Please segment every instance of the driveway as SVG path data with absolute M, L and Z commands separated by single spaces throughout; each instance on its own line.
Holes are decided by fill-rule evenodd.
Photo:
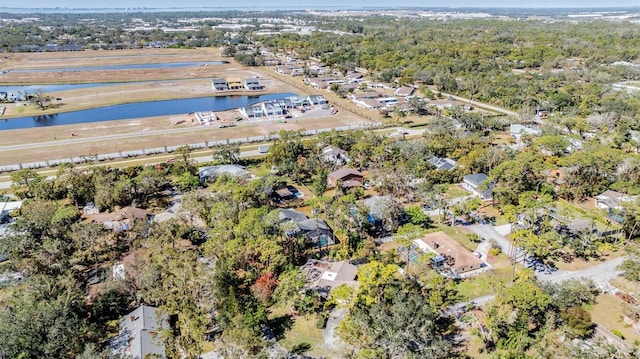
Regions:
M 342 349 L 348 348 L 348 344 L 347 344 L 340 339 L 335 331 L 337 327 L 347 313 L 347 308 L 336 308 L 330 312 L 329 318 L 323 331 L 323 336 L 326 348 L 328 353 L 340 352 Z

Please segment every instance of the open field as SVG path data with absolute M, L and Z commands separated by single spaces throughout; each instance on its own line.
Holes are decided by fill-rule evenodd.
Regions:
M 229 138 L 241 138 L 267 135 L 284 130 L 292 131 L 336 127 L 359 123 L 369 122 L 349 113 L 341 112 L 340 114 L 326 118 L 291 119 L 286 123 L 279 123 L 271 121 L 248 122 L 237 127 L 225 128 L 197 125 L 190 120 L 194 117 L 186 114 L 172 116 L 79 124 L 50 127 L 2 131 L 12 135 L 2 142 L 4 146 L 34 143 L 38 143 L 37 147 L 9 150 L 0 148 L 0 164 L 12 164 L 73 157 L 83 155 L 109 153 L 167 146 L 172 146 L 209 141 L 223 140 Z M 72 131 L 76 136 L 71 137 Z
M 246 68 L 227 58 L 221 58 L 217 49 L 180 50 L 176 49 L 146 49 L 140 50 L 106 51 L 90 51 L 66 53 L 48 53 L 12 54 L 0 64 L 3 69 L 47 67 L 51 68 L 171 62 L 229 61 L 229 64 L 170 69 L 163 69 L 29 73 L 10 72 L 0 76 L 0 84 L 151 81 L 55 92 L 50 94 L 61 101 L 53 101 L 55 108 L 43 111 L 33 106 L 23 106 L 7 105 L 5 116 L 19 117 L 64 112 L 134 102 L 198 97 L 293 92 L 301 95 L 310 94 L 310 90 L 279 81 L 269 69 Z M 229 138 L 241 138 L 267 135 L 282 130 L 304 130 L 337 127 L 371 121 L 342 109 L 337 115 L 289 120 L 287 124 L 270 121 L 259 121 L 243 122 L 237 127 L 223 129 L 199 125 L 192 115 L 186 114 L 167 116 L 3 131 L 3 139 L 0 145 L 0 165 L 23 163 L 81 156 L 214 141 Z M 259 76 L 267 90 L 258 92 L 228 92 L 216 93 L 211 89 L 209 80 L 213 77 L 234 77 L 243 78 Z

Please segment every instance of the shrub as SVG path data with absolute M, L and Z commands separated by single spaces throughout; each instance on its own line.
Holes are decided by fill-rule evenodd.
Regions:
M 498 256 L 502 251 L 500 247 L 493 247 L 489 250 L 489 254 L 493 256 Z
M 318 313 L 318 317 L 316 323 L 316 328 L 319 329 L 324 329 L 328 320 L 328 314 L 325 312 L 320 312 L 322 313 Z
M 620 330 L 615 329 L 611 331 L 613 332 L 612 333 L 617 336 L 621 339 L 625 339 L 624 335 L 619 331 Z

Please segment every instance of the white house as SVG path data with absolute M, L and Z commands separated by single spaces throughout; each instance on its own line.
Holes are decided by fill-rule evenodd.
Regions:
M 540 136 L 543 132 L 536 126 L 526 126 L 518 124 L 510 124 L 510 134 L 514 139 L 519 140 L 523 135 Z
M 307 97 L 308 102 L 313 106 L 319 106 L 327 104 L 328 102 L 324 96 L 320 95 L 311 95 Z
M 608 190 L 594 197 L 596 207 L 601 209 L 610 210 L 620 210 L 624 209 L 622 204 L 633 202 L 638 200 L 638 196 L 632 196 L 616 191 Z
M 255 118 L 257 118 L 265 116 L 265 112 L 263 111 L 263 107 L 259 105 L 251 105 L 253 106 L 248 106 L 239 108 L 238 110 L 242 115 L 248 119 Z
M 493 191 L 493 182 L 488 183 L 488 185 L 485 189 L 485 183 L 489 180 L 488 176 L 482 173 L 477 173 L 475 174 L 467 175 L 463 177 L 462 187 L 476 195 L 482 200 L 486 201 L 492 199 Z
M 264 86 L 260 84 L 259 79 L 257 78 L 248 78 L 244 79 L 243 84 L 244 88 L 251 91 L 255 91 L 264 89 Z
M 227 80 L 225 79 L 219 78 L 215 78 L 211 80 L 212 86 L 212 88 L 217 91 L 225 91 L 229 89 Z

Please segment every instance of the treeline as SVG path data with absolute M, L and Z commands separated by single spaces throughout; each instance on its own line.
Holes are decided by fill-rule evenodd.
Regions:
M 352 70 L 356 67 L 366 68 L 380 80 L 388 82 L 396 81 L 400 84 L 420 84 L 433 85 L 439 90 L 518 110 L 532 111 L 537 108 L 584 116 L 598 111 L 607 92 L 607 86 L 616 81 L 638 79 L 640 72 L 637 67 L 619 66 L 607 66 L 617 61 L 633 61 L 640 56 L 638 38 L 640 27 L 632 24 L 621 24 L 606 22 L 594 22 L 573 24 L 564 22 L 550 23 L 519 21 L 474 20 L 441 22 L 427 20 L 368 17 L 360 21 L 341 19 L 329 22 L 331 27 L 351 28 L 357 23 L 359 36 L 349 36 L 318 32 L 308 36 L 293 34 L 259 38 L 262 45 L 286 51 L 295 51 L 303 58 L 313 57 L 332 67 Z M 512 70 L 525 70 L 522 74 Z

